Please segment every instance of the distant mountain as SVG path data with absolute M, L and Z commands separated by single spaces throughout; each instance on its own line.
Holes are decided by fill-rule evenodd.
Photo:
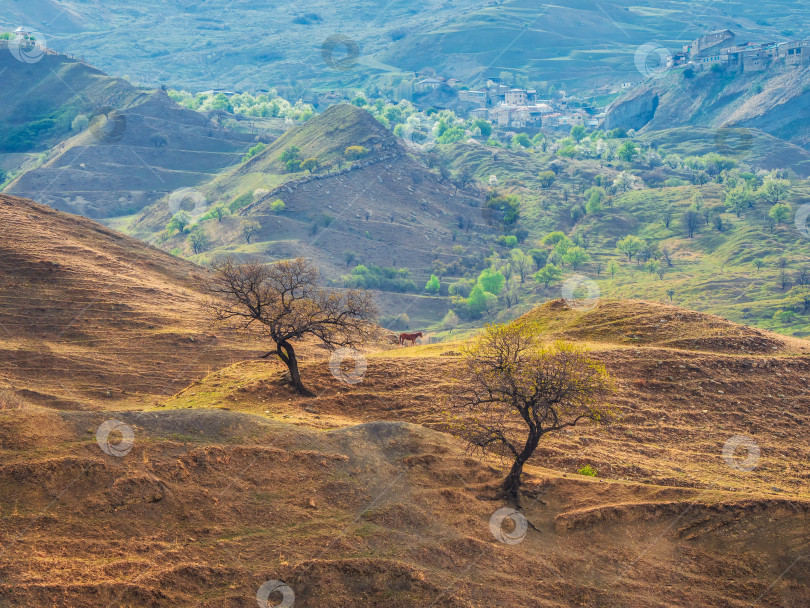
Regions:
M 118 0 L 101 3 L 77 3 L 54 10 L 52 19 L 45 18 L 50 3 L 39 0 L 32 24 L 40 26 L 54 48 L 85 56 L 107 72 L 128 76 L 138 82 L 178 84 L 205 89 L 215 86 L 256 89 L 287 82 L 320 87 L 363 84 L 370 78 L 432 68 L 447 77 L 473 80 L 511 70 L 534 81 L 552 81 L 572 89 L 595 82 L 612 83 L 639 79 L 633 56 L 640 45 L 654 41 L 674 51 L 703 32 L 730 27 L 759 40 L 784 40 L 807 32 L 808 14 L 801 5 L 785 0 L 694 4 L 683 0 L 653 1 L 607 0 L 595 3 L 584 0 L 567 0 L 543 5 L 530 0 L 468 0 L 412 2 L 408 1 L 358 0 L 338 3 L 315 0 L 303 7 L 294 3 L 282 4 L 267 10 L 252 3 L 218 0 L 196 3 L 143 0 L 136 5 Z M 22 11 L 14 0 L 0 0 L 0 12 L 9 28 L 18 26 Z

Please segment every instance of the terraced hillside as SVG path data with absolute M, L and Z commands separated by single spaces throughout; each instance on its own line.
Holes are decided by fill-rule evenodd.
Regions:
M 325 278 L 338 280 L 358 264 L 409 269 L 419 292 L 429 277 L 435 259 L 449 263 L 456 257 L 451 246 L 462 243 L 470 255 L 486 252 L 499 229 L 498 212 L 486 213 L 484 192 L 473 186 L 460 187 L 455 181 L 424 164 L 424 155 L 408 153 L 399 140 L 362 109 L 346 104 L 334 106 L 300 126 L 294 127 L 246 163 L 197 189 L 206 203 L 193 211 L 196 226 L 206 234 L 206 247 L 195 255 L 188 239 L 188 231 L 165 231 L 172 217 L 165 200 L 141 212 L 127 229 L 133 235 L 201 262 L 226 254 L 272 260 L 301 256 L 315 260 Z M 447 313 L 447 303 L 428 296 L 393 293 L 379 295 L 385 314 L 414 316 L 417 322 L 434 321 Z M 286 171 L 279 157 L 292 146 L 298 147 L 300 160 L 314 155 L 321 165 L 315 173 Z M 363 146 L 369 152 L 359 160 L 346 159 L 344 152 L 348 146 Z M 219 204 L 235 207 L 233 212 L 217 221 L 208 212 Z M 242 230 L 246 221 L 257 221 L 261 228 L 247 241 Z M 282 211 L 275 210 L 270 204 L 279 199 L 285 204 Z M 355 257 L 347 263 L 346 251 L 354 252 Z
M 227 129 L 201 114 L 180 108 L 162 90 L 142 96 L 137 103 L 121 106 L 106 116 L 98 116 L 89 128 L 59 145 L 41 167 L 27 172 L 6 187 L 7 193 L 30 197 L 57 209 L 96 218 L 106 218 L 134 213 L 172 192 L 208 181 L 225 168 L 238 163 L 253 141 L 253 136 Z

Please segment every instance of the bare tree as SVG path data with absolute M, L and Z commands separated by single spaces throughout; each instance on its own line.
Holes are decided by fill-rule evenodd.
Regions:
M 672 263 L 671 252 L 669 248 L 665 246 L 661 248 L 661 259 L 664 260 L 668 267 L 672 267 Z
M 531 272 L 531 268 L 533 264 L 533 260 L 531 256 L 524 254 L 521 250 L 517 249 L 512 251 L 512 259 L 514 263 L 521 280 L 521 283 L 525 283 L 526 276 Z
M 262 357 L 277 355 L 289 370 L 291 383 L 297 392 L 306 396 L 314 395 L 303 384 L 300 378 L 297 355 L 291 342 L 309 335 L 315 337 L 331 348 L 357 346 L 365 340 L 377 311 L 370 293 L 362 290 L 334 290 L 320 287 L 317 269 L 301 257 L 269 265 L 253 262 L 238 264 L 230 257 L 214 265 L 216 276 L 209 285 L 210 292 L 219 296 L 210 306 L 217 321 L 233 321 L 245 329 L 257 323 L 261 325 L 265 333 L 276 344 L 276 348 Z
M 454 398 L 454 405 L 466 411 L 461 427 L 463 433 L 474 448 L 486 452 L 493 451 L 513 460 L 509 473 L 502 485 L 503 494 L 518 506 L 522 471 L 525 464 L 537 449 L 540 439 L 547 433 L 575 425 L 584 419 L 602 423 L 612 418 L 612 410 L 601 405 L 602 398 L 611 391 L 611 379 L 602 365 L 588 358 L 585 349 L 561 342 L 543 346 L 538 340 L 538 331 L 529 324 L 514 322 L 506 325 L 488 326 L 477 338 L 464 347 L 464 360 L 470 377 L 464 379 L 465 390 Z

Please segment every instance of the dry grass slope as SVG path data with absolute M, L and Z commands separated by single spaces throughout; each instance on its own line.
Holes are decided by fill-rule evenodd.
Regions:
M 170 394 L 210 370 L 258 354 L 254 346 L 235 334 L 212 328 L 203 309 L 202 269 L 81 217 L 68 215 L 28 200 L 0 195 L 0 223 L 3 235 L 0 246 L 0 385 L 9 386 L 33 403 L 71 409 L 109 407 L 111 403 L 144 404 L 154 395 Z

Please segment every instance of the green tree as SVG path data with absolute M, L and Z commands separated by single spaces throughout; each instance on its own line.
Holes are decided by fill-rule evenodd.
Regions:
M 571 128 L 570 134 L 574 139 L 578 143 L 580 143 L 587 133 L 587 128 L 583 125 L 576 125 Z
M 194 254 L 197 254 L 205 250 L 209 244 L 209 239 L 202 225 L 196 225 L 190 232 L 187 240 L 192 247 Z
M 734 213 L 738 218 L 748 208 L 752 205 L 754 195 L 750 188 L 745 184 L 741 184 L 727 191 L 725 199 L 725 208 L 729 211 Z
M 660 269 L 660 264 L 657 260 L 649 259 L 644 263 L 644 268 L 649 274 L 653 274 L 657 273 Z
M 528 254 L 533 260 L 537 268 L 541 268 L 547 264 L 549 256 L 549 251 L 545 249 L 533 248 L 528 250 Z
M 209 213 L 211 217 L 217 219 L 218 223 L 226 216 L 230 213 L 227 207 L 223 204 L 218 204 L 220 205 L 216 205 L 210 209 Z
M 791 185 L 789 180 L 771 178 L 764 180 L 762 187 L 757 191 L 757 195 L 763 202 L 775 205 L 781 202 L 791 192 Z
M 431 274 L 430 278 L 427 282 L 425 286 L 425 290 L 430 294 L 435 296 L 439 294 L 440 288 L 440 282 L 438 278 L 435 274 Z
M 485 313 L 487 309 L 487 300 L 485 290 L 479 285 L 475 285 L 466 301 L 468 313 L 475 318 L 479 317 Z
M 568 249 L 562 257 L 565 264 L 570 265 L 575 271 L 583 264 L 591 260 L 590 255 L 581 247 L 575 246 Z
M 243 163 L 249 160 L 257 155 L 261 152 L 267 147 L 265 143 L 259 142 L 254 146 L 250 148 L 243 158 Z
M 616 251 L 622 254 L 627 255 L 628 261 L 632 261 L 633 256 L 634 256 L 641 252 L 645 245 L 643 240 L 633 235 L 629 235 L 617 241 Z
M 514 249 L 518 245 L 518 241 L 516 235 L 503 235 L 499 238 L 499 242 L 503 243 L 503 245 L 510 249 Z
M 768 216 L 775 221 L 777 225 L 781 225 L 784 222 L 789 220 L 791 215 L 791 209 L 789 205 L 781 203 L 777 203 L 768 211 Z
M 752 262 L 755 267 L 759 270 L 760 270 L 764 267 L 765 263 L 763 259 L 759 258 L 755 258 Z
M 553 231 L 544 236 L 542 240 L 543 244 L 554 246 L 564 243 L 568 246 L 574 245 L 569 237 L 565 233 L 561 231 Z
M 617 150 L 616 155 L 617 153 L 618 158 L 627 162 L 631 162 L 638 156 L 639 152 L 638 148 L 633 142 L 628 140 L 623 143 Z
M 563 270 L 553 264 L 548 264 L 532 275 L 537 282 L 543 283 L 545 287 L 549 287 L 550 285 L 558 282 L 562 276 Z
M 502 273 L 491 268 L 487 268 L 480 273 L 477 282 L 486 292 L 496 295 L 499 295 L 503 289 L 505 281 L 505 277 Z
M 482 119 L 476 119 L 472 124 L 473 128 L 478 128 L 481 132 L 482 137 L 488 138 L 492 132 L 492 125 L 489 121 Z
M 169 234 L 173 234 L 175 231 L 180 232 L 184 232 L 186 228 L 190 223 L 191 219 L 188 213 L 183 210 L 181 210 L 172 217 L 166 228 Z
M 551 186 L 555 180 L 556 174 L 552 171 L 543 171 L 538 175 L 538 179 L 540 183 L 543 188 L 547 188 Z
M 602 202 L 604 189 L 600 188 L 591 188 L 585 193 L 588 198 L 586 209 L 587 213 L 592 214 L 602 211 Z
M 286 163 L 291 160 L 295 160 L 299 158 L 300 153 L 300 149 L 296 146 L 292 145 L 285 149 L 280 156 L 281 162 Z
M 87 116 L 83 114 L 78 114 L 73 120 L 71 124 L 71 129 L 74 131 L 81 132 L 89 127 L 90 122 Z
M 786 325 L 789 324 L 795 320 L 796 314 L 792 310 L 786 309 L 780 309 L 773 315 L 773 319 L 782 323 Z
M 300 167 L 305 170 L 309 171 L 311 174 L 319 165 L 319 161 L 315 158 L 311 157 L 306 159 L 302 161 Z
M 253 236 L 261 230 L 261 226 L 259 222 L 254 220 L 247 220 L 242 223 L 242 233 L 245 238 L 247 243 L 250 243 Z
M 285 203 L 281 199 L 277 199 L 269 203 L 269 209 L 274 213 L 278 215 L 286 209 Z
M 617 263 L 613 260 L 612 260 L 608 263 L 607 270 L 611 276 L 611 278 L 614 278 L 616 273 L 618 269 L 619 268 Z
M 523 133 L 519 133 L 512 137 L 512 147 L 516 148 L 519 146 L 525 148 L 529 148 L 533 145 L 531 141 L 527 134 Z

